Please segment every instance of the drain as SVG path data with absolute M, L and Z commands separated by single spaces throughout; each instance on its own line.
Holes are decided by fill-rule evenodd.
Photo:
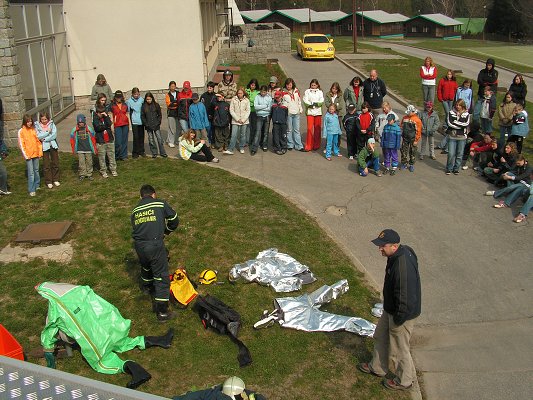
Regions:
M 327 207 L 325 211 L 329 214 L 331 215 L 338 216 L 342 216 L 346 214 L 347 212 L 347 208 L 343 206 L 337 206 L 334 205 Z

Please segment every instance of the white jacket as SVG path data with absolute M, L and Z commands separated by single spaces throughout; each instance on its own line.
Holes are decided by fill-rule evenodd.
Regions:
M 239 100 L 238 95 L 232 98 L 230 105 L 230 113 L 232 117 L 232 125 L 245 125 L 249 124 L 250 104 L 249 100 L 245 97 L 241 100 Z M 239 120 L 243 121 L 243 123 L 238 123 Z
M 303 101 L 307 108 L 306 114 L 310 116 L 322 116 L 322 105 L 324 102 L 324 97 L 323 92 L 319 89 L 314 89 L 308 88 L 304 94 Z
M 421 65 L 421 72 L 425 73 L 423 74 L 426 75 L 434 75 L 436 67 L 432 66 L 431 65 L 428 69 L 424 64 L 422 67 Z M 436 84 L 436 79 L 426 79 L 422 78 L 422 85 L 435 86 Z
M 289 115 L 294 115 L 301 114 L 303 111 L 300 94 L 297 88 L 290 92 L 284 89 L 283 94 L 284 92 L 283 99 L 283 103 L 288 109 Z

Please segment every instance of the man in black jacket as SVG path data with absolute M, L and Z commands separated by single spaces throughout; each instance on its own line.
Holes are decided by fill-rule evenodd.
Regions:
M 382 112 L 382 106 L 384 99 L 384 97 L 387 93 L 385 82 L 379 78 L 377 70 L 374 69 L 370 71 L 369 77 L 363 83 L 363 91 L 364 101 L 369 103 L 375 118 Z
M 168 254 L 164 244 L 164 236 L 175 230 L 179 224 L 178 214 L 164 200 L 156 199 L 155 189 L 150 185 L 143 185 L 140 190 L 141 200 L 131 213 L 132 235 L 134 242 L 134 246 L 141 264 L 141 278 L 144 291 L 153 293 L 156 313 L 158 320 L 165 321 L 172 318 L 172 314 L 169 310 L 170 282 L 168 266 Z
M 405 390 L 411 388 L 416 374 L 410 351 L 409 341 L 414 327 L 414 319 L 421 314 L 421 290 L 416 253 L 409 247 L 405 245 L 400 245 L 400 236 L 393 229 L 384 229 L 373 242 L 379 249 L 382 255 L 387 257 L 387 261 L 383 291 L 383 314 L 377 325 L 374 336 L 375 341 L 373 357 L 370 363 L 363 363 L 356 365 L 360 371 L 378 376 L 383 377 L 389 372 L 389 362 L 393 365 L 394 372 L 396 376 L 394 379 L 384 379 L 383 384 L 386 388 L 394 390 Z

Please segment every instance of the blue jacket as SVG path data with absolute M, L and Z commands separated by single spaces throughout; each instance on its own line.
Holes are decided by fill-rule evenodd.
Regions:
M 144 98 L 140 97 L 137 100 L 132 97 L 130 97 L 125 103 L 129 108 L 131 120 L 132 125 L 142 125 L 141 114 L 141 109 L 144 102 Z
M 265 117 L 269 116 L 271 109 L 272 102 L 272 98 L 268 94 L 264 96 L 261 96 L 260 94 L 255 97 L 254 102 L 254 106 L 256 114 L 261 117 Z
M 189 125 L 191 129 L 198 130 L 205 129 L 209 129 L 210 125 L 208 118 L 206 109 L 204 104 L 200 102 L 196 103 L 193 102 L 190 106 L 189 111 Z
M 528 118 L 527 112 L 524 110 L 514 116 L 513 117 L 513 122 L 511 128 L 511 135 L 521 136 L 525 138 L 528 134 L 529 131 Z M 44 146 L 43 149 L 44 152 Z
M 401 130 L 399 126 L 395 123 L 393 124 L 388 124 L 384 126 L 381 139 L 381 144 L 382 148 L 391 149 L 399 149 L 401 145 Z
M 465 88 L 461 86 L 457 89 L 455 100 L 456 102 L 460 99 L 464 100 L 466 107 L 467 111 L 472 111 L 472 99 L 473 93 L 471 88 Z
M 327 135 L 341 135 L 342 132 L 340 127 L 339 118 L 337 114 L 336 113 L 332 114 L 328 112 L 327 112 L 324 117 L 323 130 L 323 137 L 327 137 Z
M 58 149 L 58 145 L 56 140 L 57 136 L 57 129 L 52 119 L 49 124 L 50 126 L 50 131 L 44 131 L 40 122 L 35 122 L 35 127 L 37 134 L 38 139 L 42 142 L 43 151 L 47 151 L 51 148 Z

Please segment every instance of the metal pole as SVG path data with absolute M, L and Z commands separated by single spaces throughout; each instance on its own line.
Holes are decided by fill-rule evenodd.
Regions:
M 308 29 L 308 33 L 311 33 L 312 31 L 311 14 L 311 9 L 310 7 L 311 3 L 309 0 L 308 5 L 308 18 L 309 24 Z
M 356 0 L 353 0 L 353 8 L 352 6 L 353 12 L 353 16 L 352 31 L 353 41 L 354 51 L 352 52 L 356 53 L 358 52 L 357 45 L 357 23 L 356 4 Z
M 364 15 L 364 5 L 363 0 L 361 0 L 361 9 L 362 21 L 361 28 L 362 32 L 361 34 L 363 41 L 364 39 L 364 28 L 365 24 Z
M 484 23 L 482 33 L 482 39 L 484 43 L 485 41 L 485 33 L 487 17 L 486 14 L 486 5 L 483 6 L 484 12 Z

